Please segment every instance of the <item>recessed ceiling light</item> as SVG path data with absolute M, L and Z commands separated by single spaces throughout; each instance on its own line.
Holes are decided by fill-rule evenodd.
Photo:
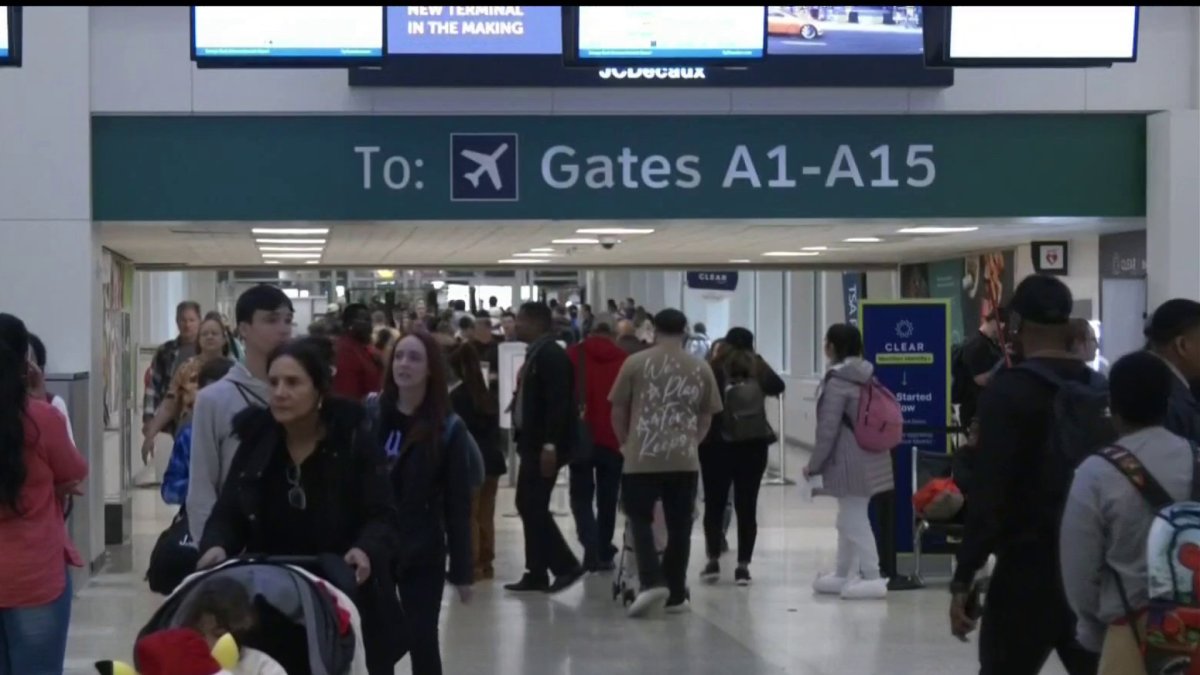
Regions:
M 846 243 L 881 243 L 882 239 L 875 237 L 852 237 L 842 240 Z
M 761 254 L 765 257 L 799 257 L 818 256 L 820 252 L 812 251 L 773 251 Z
M 625 235 L 648 234 L 655 232 L 653 228 L 586 228 L 576 230 L 577 234 L 598 235 Z
M 278 258 L 301 259 L 321 259 L 321 253 L 263 253 L 264 258 Z
M 728 262 L 736 264 L 747 264 L 751 262 L 751 260 L 747 259 L 732 259 Z
M 516 258 L 514 259 L 505 259 L 497 260 L 498 264 L 512 264 L 516 265 L 525 264 L 546 264 L 550 262 L 549 260 L 533 258 Z
M 802 248 L 803 251 L 827 251 L 829 247 L 825 246 L 807 246 Z
M 260 246 L 258 250 L 266 252 L 268 251 L 281 252 L 319 252 L 323 251 L 323 247 L 317 246 L 313 247 L 293 246 Z
M 329 232 L 329 228 L 253 228 L 252 233 L 256 235 L 291 235 L 295 236 L 310 235 L 327 235 Z
M 315 265 L 320 263 L 320 261 L 318 260 L 309 260 L 305 261 L 305 264 L 311 265 Z
M 258 238 L 255 243 L 262 244 L 284 244 L 323 245 L 327 243 L 327 239 L 312 239 L 272 238 Z
M 589 238 L 567 238 L 565 239 L 557 239 L 552 241 L 553 244 L 562 245 L 596 245 L 600 243 L 599 239 Z
M 976 231 L 980 228 L 976 226 L 952 227 L 928 226 L 922 226 L 899 229 L 898 232 L 902 234 L 946 234 L 970 232 Z
M 264 260 L 264 264 L 273 265 L 277 265 L 281 264 L 281 260 Z
M 542 247 L 538 248 L 534 248 L 530 249 L 530 253 L 539 253 L 554 252 L 556 249 L 549 247 Z
M 541 252 L 525 252 L 523 253 L 515 253 L 511 256 L 515 258 L 521 257 L 536 258 L 547 258 L 562 257 L 561 254 Z

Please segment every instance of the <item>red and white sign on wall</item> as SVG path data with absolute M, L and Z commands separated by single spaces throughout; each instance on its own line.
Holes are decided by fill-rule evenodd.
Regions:
M 1068 272 L 1068 245 L 1067 242 L 1032 242 L 1031 250 L 1035 272 L 1061 276 L 1066 276 Z

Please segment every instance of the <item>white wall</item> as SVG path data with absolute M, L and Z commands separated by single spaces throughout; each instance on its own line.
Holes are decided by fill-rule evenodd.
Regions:
M 1069 287 L 1076 302 L 1083 300 L 1090 300 L 1092 304 L 1092 315 L 1084 318 L 1098 319 L 1100 310 L 1099 235 L 1086 235 L 1068 241 L 1068 275 L 1059 278 Z M 1034 273 L 1030 244 L 1024 244 L 1017 247 L 1014 254 L 1015 262 L 1014 277 L 1015 283 Z
M 0 68 L 0 310 L 20 316 L 47 344 L 50 372 L 89 374 L 88 433 L 77 441 L 88 453 L 90 474 L 72 526 L 73 534 L 87 533 L 75 542 L 90 562 L 104 553 L 103 507 L 105 470 L 102 452 L 103 391 L 100 250 L 91 218 L 89 55 L 89 8 L 85 7 L 25 7 L 22 68 Z
M 942 89 L 669 89 L 377 89 L 349 88 L 345 71 L 260 70 L 256 71 L 197 70 L 188 58 L 189 22 L 187 6 L 157 7 L 104 6 L 91 10 L 92 110 L 104 113 L 368 113 L 377 112 L 478 114 L 483 113 L 763 113 L 878 112 L 882 113 L 1088 111 L 1148 111 L 1197 107 L 1197 7 L 1142 6 L 1139 62 L 1106 69 L 1080 70 L 959 70 L 953 87 Z

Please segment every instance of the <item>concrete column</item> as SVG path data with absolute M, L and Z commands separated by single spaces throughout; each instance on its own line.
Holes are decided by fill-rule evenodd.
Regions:
M 1200 113 L 1196 110 L 1175 110 L 1149 115 L 1147 126 L 1147 219 L 1148 307 L 1150 311 L 1166 300 L 1177 297 L 1200 298 L 1200 267 L 1196 264 L 1200 256 Z
M 89 7 L 83 6 L 27 6 L 24 10 L 23 67 L 0 69 L 0 252 L 0 308 L 21 317 L 47 344 L 50 372 L 86 374 L 90 385 L 86 410 L 72 409 L 72 416 L 84 421 L 83 435 L 76 431 L 76 442 L 89 459 L 90 475 L 85 488 L 87 497 L 77 500 L 71 528 L 81 553 L 91 562 L 101 558 L 104 548 L 104 473 L 110 469 L 103 460 L 103 395 L 102 312 L 100 252 L 91 214 Z

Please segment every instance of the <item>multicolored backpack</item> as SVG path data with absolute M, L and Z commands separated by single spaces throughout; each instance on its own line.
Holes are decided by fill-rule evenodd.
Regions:
M 1141 494 L 1155 514 L 1146 542 L 1148 605 L 1145 610 L 1145 630 L 1138 631 L 1136 608 L 1131 607 L 1118 574 L 1114 573 L 1130 623 L 1139 642 L 1148 675 L 1200 673 L 1200 454 L 1193 443 L 1193 480 L 1190 500 L 1176 502 L 1128 449 L 1114 445 L 1100 451 L 1099 455 L 1116 467 Z

